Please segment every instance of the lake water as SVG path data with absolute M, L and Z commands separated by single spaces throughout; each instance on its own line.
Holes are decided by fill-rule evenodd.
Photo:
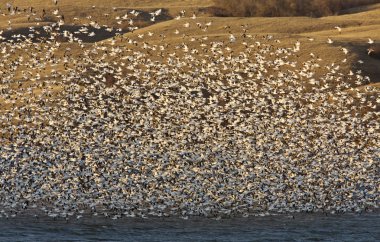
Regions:
M 55 221 L 51 219 L 13 218 L 0 220 L 0 241 L 380 241 L 380 212 L 369 214 L 324 215 L 302 214 L 297 215 L 293 218 L 289 216 L 274 216 L 241 218 L 216 220 L 201 218 L 195 218 L 187 220 L 170 218 L 126 219 L 115 220 L 89 217 L 76 221 Z

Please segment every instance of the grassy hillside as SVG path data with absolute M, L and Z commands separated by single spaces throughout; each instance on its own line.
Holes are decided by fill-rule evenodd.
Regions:
M 185 1 L 155 1 L 151 0 L 135 1 L 110 0 L 106 4 L 101 0 L 89 1 L 75 1 L 71 0 L 59 1 L 56 7 L 52 1 L 35 0 L 31 1 L 0 1 L 1 11 L 5 14 L 0 16 L 0 28 L 7 32 L 10 19 L 12 31 L 22 30 L 26 31 L 25 27 L 49 24 L 59 19 L 52 13 L 54 9 L 59 9 L 59 14 L 65 15 L 65 24 L 69 26 L 75 25 L 79 27 L 87 25 L 93 21 L 116 28 L 122 28 L 127 33 L 128 23 L 118 24 L 116 18 L 129 13 L 133 9 L 138 9 L 145 17 L 135 21 L 135 25 L 141 29 L 124 35 L 124 41 L 116 41 L 114 45 L 126 46 L 126 40 L 145 41 L 149 43 L 158 45 L 163 43 L 162 36 L 166 36 L 164 42 L 175 48 L 186 42 L 190 47 L 196 43 L 190 42 L 191 38 L 208 38 L 207 43 L 218 40 L 228 42 L 230 34 L 234 34 L 241 42 L 243 31 L 258 38 L 268 35 L 274 35 L 284 47 L 289 47 L 300 41 L 303 49 L 308 51 L 299 54 L 296 60 L 300 63 L 308 60 L 311 54 L 321 58 L 321 65 L 327 67 L 333 63 L 339 65 L 341 69 L 346 72 L 350 70 L 364 70 L 364 75 L 370 75 L 372 82 L 363 84 L 363 89 L 367 86 L 379 86 L 379 81 L 380 74 L 379 61 L 368 57 L 366 53 L 368 38 L 372 38 L 378 44 L 380 39 L 380 5 L 373 5 L 356 13 L 344 15 L 319 18 L 301 17 L 283 17 L 279 18 L 257 17 L 246 18 L 240 17 L 227 18 L 204 15 L 200 14 L 204 9 L 213 5 L 212 1 L 189 0 Z M 164 8 L 164 18 L 154 22 L 149 21 L 149 13 L 159 8 Z M 103 32 L 97 32 L 95 42 L 108 45 L 111 38 Z M 7 2 L 11 2 L 19 10 L 14 14 L 9 14 L 5 8 Z M 81 49 L 76 45 L 64 43 L 64 47 L 70 47 L 76 56 L 80 56 Z M 61 64 L 52 68 L 46 68 L 46 76 L 53 69 L 60 71 L 65 70 Z M 179 20 L 174 19 L 183 8 L 187 13 Z M 196 26 L 200 24 L 204 27 L 206 23 L 212 23 L 206 32 Z M 53 93 L 58 93 L 63 89 L 59 85 L 52 87 Z M 243 45 L 234 45 L 235 54 L 243 49 Z M 45 19 L 38 19 L 43 9 L 47 10 Z M 346 55 L 342 52 L 341 47 L 347 48 L 350 52 Z M 23 10 L 33 6 L 33 14 Z M 194 10 L 197 14 L 197 19 L 191 19 Z M 84 47 L 91 48 L 92 43 L 85 43 Z M 334 40 L 333 44 L 326 43 L 328 38 Z M 152 37 L 147 38 L 148 32 L 155 33 Z M 341 33 L 336 29 L 337 25 L 342 28 Z M 189 22 L 189 29 L 183 26 Z M 145 35 L 142 40 L 138 36 Z M 128 49 L 136 47 L 128 45 Z M 28 15 L 33 17 L 28 21 Z M 136 46 L 139 51 L 142 46 Z M 364 64 L 359 63 L 360 59 Z M 11 105 L 4 105 L 5 108 Z M 179 34 L 174 34 L 178 30 Z
M 201 15 L 204 9 L 214 5 L 214 0 L 186 0 L 182 1 L 172 0 L 134 0 L 130 1 L 112 0 L 106 2 L 98 0 L 91 0 L 76 1 L 72 0 L 58 1 L 57 7 L 51 0 L 30 0 L 26 1 L 18 0 L 8 1 L 0 0 L 0 9 L 4 14 L 0 16 L 0 28 L 6 30 L 9 25 L 8 20 L 11 20 L 12 32 L 23 27 L 41 25 L 59 20 L 52 12 L 56 9 L 65 17 L 65 25 L 79 25 L 88 24 L 94 20 L 103 25 L 111 26 L 115 28 L 122 28 L 124 32 L 128 31 L 128 24 L 124 21 L 119 25 L 116 18 L 128 13 L 132 9 L 139 9 L 142 13 L 135 21 L 134 25 L 140 28 L 153 25 L 146 29 L 142 29 L 138 32 L 154 31 L 158 33 L 171 33 L 177 29 L 184 30 L 187 35 L 212 35 L 216 36 L 229 35 L 224 26 L 230 25 L 230 32 L 241 33 L 241 25 L 246 25 L 246 30 L 251 34 L 275 34 L 283 37 L 284 41 L 293 42 L 300 39 L 309 44 L 307 40 L 312 36 L 315 40 L 310 47 L 310 52 L 323 54 L 325 50 L 332 47 L 326 43 L 328 37 L 334 40 L 333 46 L 339 51 L 340 46 L 350 49 L 349 57 L 352 68 L 364 68 L 375 82 L 380 75 L 377 61 L 366 57 L 367 42 L 369 38 L 380 41 L 380 17 L 380 5 L 372 5 L 361 12 L 346 15 L 326 17 L 317 19 L 305 17 L 271 18 L 215 18 L 205 15 Z M 198 22 L 205 23 L 212 20 L 213 24 L 206 33 L 196 28 L 183 29 L 183 21 L 188 22 L 194 25 Z M 185 15 L 188 19 L 194 12 L 203 17 L 195 20 L 187 19 L 179 21 L 173 20 L 167 22 L 159 23 L 176 17 L 182 9 L 187 11 Z M 163 7 L 163 16 L 153 23 L 149 19 L 149 12 Z M 11 15 L 7 14 L 6 3 L 11 3 L 13 7 L 18 7 L 18 13 Z M 168 34 L 166 41 L 183 41 L 178 35 Z M 359 65 L 353 60 L 364 59 L 365 65 Z M 97 33 L 98 40 L 109 37 Z M 339 32 L 333 27 L 340 26 L 343 30 Z M 33 7 L 32 13 L 27 11 L 28 7 Z M 45 16 L 41 18 L 43 8 L 46 12 Z M 330 52 L 325 53 L 328 57 Z
M 327 63 L 347 58 L 346 68 L 362 69 L 371 77 L 373 82 L 371 85 L 378 85 L 380 74 L 379 61 L 371 58 L 367 55 L 367 49 L 370 45 L 367 43 L 369 38 L 373 39 L 378 45 L 380 40 L 380 17 L 380 5 L 373 5 L 371 9 L 367 11 L 357 13 L 338 16 L 332 16 L 320 18 L 300 17 L 283 17 L 279 18 L 257 17 L 248 18 L 202 17 L 195 20 L 188 18 L 159 23 L 126 35 L 128 37 L 136 36 L 139 34 L 151 31 L 157 33 L 161 33 L 166 35 L 166 41 L 173 42 L 182 42 L 181 34 L 185 34 L 188 36 L 210 36 L 226 40 L 230 32 L 236 34 L 241 34 L 244 28 L 249 33 L 255 35 L 262 35 L 271 34 L 281 38 L 283 42 L 288 44 L 293 43 L 299 40 L 306 46 L 309 51 L 322 57 L 323 61 Z M 188 22 L 192 27 L 199 23 L 211 22 L 213 23 L 206 33 L 195 27 L 186 29 L 182 26 Z M 347 56 L 342 53 L 341 48 L 346 48 L 350 50 Z M 180 29 L 181 35 L 174 35 L 175 29 Z M 329 38 L 333 40 L 334 44 L 327 44 Z M 338 26 L 342 28 L 341 32 L 336 29 Z M 364 61 L 364 65 L 357 62 L 361 60 Z M 161 40 L 157 37 L 158 42 Z M 225 27 L 229 27 L 227 31 Z
M 212 5 L 212 0 L 180 0 L 182 1 L 174 0 L 130 0 L 126 1 L 122 0 L 110 0 L 106 1 L 98 0 L 83 0 L 79 1 L 71 0 L 59 0 L 58 5 L 62 7 L 67 7 L 71 6 L 80 7 L 88 7 L 94 6 L 106 8 L 118 7 L 139 8 L 161 8 L 184 7 L 199 7 Z M 0 3 L 4 8 L 6 3 L 11 3 L 15 6 L 26 7 L 32 6 L 36 8 L 40 8 L 55 7 L 53 1 L 47 0 L 2 0 Z
M 272 17 L 291 16 L 307 16 L 318 17 L 339 14 L 348 9 L 361 6 L 365 6 L 376 3 L 380 3 L 380 0 L 310 0 L 306 1 L 292 0 L 240 0 L 236 1 L 222 0 L 215 0 L 218 14 L 228 16 L 243 16 L 247 17 L 252 16 L 268 16 Z
M 205 8 L 213 5 L 213 0 L 186 0 L 180 1 L 174 0 L 130 0 L 126 1 L 122 0 L 112 0 L 108 1 L 96 0 L 87 0 L 79 1 L 71 0 L 59 1 L 57 6 L 50 0 L 27 0 L 29 1 L 15 0 L 11 1 L 5 0 L 0 0 L 0 9 L 5 12 L 6 8 L 6 3 L 10 3 L 14 6 L 17 6 L 22 9 L 26 9 L 32 6 L 39 14 L 43 9 L 48 10 L 55 9 L 58 7 L 69 16 L 81 17 L 79 15 L 87 15 L 91 14 L 94 18 L 103 18 L 105 13 L 111 14 L 115 11 L 122 11 L 128 9 L 135 9 L 148 10 L 162 8 L 169 10 L 172 15 L 176 15 L 180 10 L 187 10 L 191 12 L 199 8 Z
M 346 63 L 341 63 L 342 67 L 348 70 L 363 69 L 372 79 L 371 85 L 378 85 L 380 73 L 379 61 L 368 57 L 366 53 L 368 37 L 376 41 L 380 41 L 380 17 L 380 5 L 373 5 L 364 11 L 345 15 L 320 18 L 298 17 L 274 18 L 257 17 L 251 18 L 224 18 L 201 15 L 203 9 L 213 5 L 213 1 L 209 0 L 203 1 L 198 0 L 176 1 L 163 0 L 157 1 L 150 0 L 132 1 L 110 0 L 106 4 L 101 0 L 89 1 L 59 1 L 56 7 L 52 1 L 35 0 L 31 1 L 1 1 L 0 4 L 1 10 L 4 14 L 0 17 L 0 26 L 6 33 L 10 19 L 12 28 L 8 35 L 16 34 L 18 29 L 25 31 L 24 27 L 42 25 L 59 20 L 52 12 L 58 8 L 60 13 L 65 16 L 65 24 L 69 26 L 74 25 L 79 26 L 86 25 L 95 20 L 100 24 L 123 29 L 123 32 L 128 32 L 128 23 L 118 24 L 117 18 L 129 13 L 133 9 L 138 9 L 141 13 L 135 20 L 134 25 L 141 28 L 133 33 L 126 33 L 125 38 L 134 38 L 141 34 L 152 32 L 157 34 L 149 39 L 149 43 L 159 42 L 163 41 L 160 36 L 165 35 L 165 41 L 174 45 L 186 41 L 191 37 L 210 37 L 210 41 L 214 39 L 227 40 L 230 33 L 240 36 L 244 30 L 249 34 L 260 36 L 270 34 L 274 35 L 282 41 L 284 45 L 291 45 L 299 40 L 311 53 L 321 57 L 326 65 L 337 60 L 347 59 Z M 164 8 L 163 16 L 154 23 L 149 20 L 149 13 L 159 8 Z M 19 10 L 14 14 L 8 14 L 6 7 L 6 2 L 10 2 Z M 105 32 L 97 31 L 95 41 L 100 41 L 106 38 L 110 38 Z M 213 23 L 206 32 L 195 26 L 199 23 L 203 25 L 209 22 Z M 180 20 L 174 20 L 181 10 L 186 10 L 185 16 Z M 344 55 L 340 48 L 345 47 L 349 50 L 348 55 Z M 43 8 L 46 12 L 45 18 L 39 19 Z M 33 14 L 23 10 L 33 6 Z M 199 16 L 195 19 L 191 19 L 194 11 Z M 326 43 L 328 38 L 334 40 L 333 44 Z M 342 27 L 342 32 L 337 31 L 336 26 Z M 189 22 L 190 28 L 182 27 Z M 357 60 L 362 60 L 366 64 L 360 64 Z M 174 34 L 175 30 L 179 30 L 180 34 Z M 300 61 L 308 56 L 300 57 Z

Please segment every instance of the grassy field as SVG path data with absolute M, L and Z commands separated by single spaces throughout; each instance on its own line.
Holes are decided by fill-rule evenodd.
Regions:
M 65 16 L 66 25 L 76 25 L 80 26 L 94 20 L 101 24 L 119 28 L 123 28 L 127 26 L 117 24 L 115 17 L 124 15 L 133 8 L 145 13 L 148 17 L 139 19 L 136 24 L 141 28 L 133 33 L 126 33 L 125 38 L 135 38 L 139 35 L 154 32 L 154 36 L 149 38 L 149 43 L 159 43 L 163 40 L 159 36 L 165 35 L 165 42 L 174 45 L 184 42 L 183 35 L 189 37 L 203 37 L 207 36 L 211 39 L 227 40 L 230 32 L 238 36 L 243 32 L 243 25 L 248 34 L 260 36 L 270 34 L 281 40 L 285 47 L 293 44 L 298 40 L 309 52 L 322 58 L 323 62 L 327 65 L 339 60 L 347 59 L 346 63 L 340 63 L 342 69 L 353 70 L 360 69 L 364 70 L 364 74 L 371 77 L 372 82 L 365 84 L 380 87 L 380 75 L 379 60 L 372 59 L 366 53 L 368 37 L 378 42 L 380 42 L 380 4 L 352 10 L 354 13 L 344 15 L 319 18 L 299 17 L 283 17 L 279 18 L 257 17 L 246 18 L 240 17 L 213 17 L 204 9 L 213 5 L 213 0 L 187 0 L 183 1 L 171 0 L 135 0 L 131 1 L 111 0 L 106 2 L 98 0 L 91 1 L 87 0 L 79 1 L 68 0 L 64 1 L 59 1 L 56 7 L 51 0 L 35 0 L 23 1 L 19 0 L 9 1 L 0 0 L 0 5 L 2 13 L 7 13 L 5 6 L 8 1 L 20 9 L 34 8 L 35 15 L 28 21 L 28 14 L 22 11 L 13 15 L 0 15 L 0 28 L 6 30 L 9 24 L 9 19 L 12 23 L 12 31 L 30 26 L 43 25 L 57 20 L 51 12 L 58 8 Z M 149 21 L 149 12 L 161 8 L 165 10 L 165 18 L 161 19 L 155 23 Z M 197 22 L 203 24 L 212 23 L 207 32 L 202 31 L 196 27 Z M 181 10 L 186 10 L 185 18 L 174 20 Z M 42 14 L 42 8 L 46 11 L 48 18 L 44 19 L 33 19 Z M 299 56 L 299 62 L 308 59 L 309 55 Z M 346 55 L 341 51 L 342 47 L 347 48 L 350 52 Z M 72 46 L 74 52 L 80 52 L 77 46 Z M 326 43 L 328 38 L 334 40 L 333 44 Z M 193 12 L 197 14 L 197 19 L 191 19 Z M 187 23 L 191 24 L 190 29 L 182 26 Z M 342 32 L 337 31 L 336 26 L 342 27 Z M 173 34 L 176 30 L 180 30 L 180 35 Z M 58 66 L 54 68 L 61 71 L 63 66 Z M 55 86 L 53 90 L 59 92 L 59 88 Z M 365 64 L 357 63 L 361 59 Z M 237 51 L 243 46 L 236 46 Z M 107 44 L 108 40 L 100 40 Z M 64 44 L 70 46 L 69 42 Z
M 298 40 L 305 44 L 310 52 L 319 55 L 327 63 L 337 60 L 344 59 L 344 54 L 339 50 L 343 47 L 349 49 L 349 54 L 347 55 L 348 63 L 344 68 L 362 69 L 370 76 L 373 82 L 369 85 L 378 85 L 380 75 L 379 60 L 372 59 L 367 55 L 368 41 L 369 37 L 379 43 L 380 37 L 380 4 L 376 4 L 365 8 L 360 8 L 363 10 L 355 13 L 337 16 L 331 16 L 319 18 L 301 17 L 281 17 L 277 18 L 259 17 L 252 17 L 248 18 L 238 17 L 220 17 L 204 16 L 195 20 L 189 19 L 175 20 L 159 23 L 137 31 L 134 33 L 128 33 L 127 36 L 132 37 L 144 32 L 153 31 L 167 35 L 166 41 L 171 42 L 178 42 L 182 39 L 172 33 L 177 29 L 181 29 L 187 36 L 200 36 L 205 35 L 218 37 L 230 35 L 225 29 L 224 26 L 230 26 L 230 32 L 237 34 L 242 33 L 242 25 L 246 25 L 247 33 L 261 35 L 271 34 L 282 39 L 284 43 L 293 43 Z M 212 27 L 205 33 L 196 28 L 183 29 L 183 24 L 187 22 L 193 25 L 199 22 L 204 23 L 212 21 Z M 335 42 L 331 45 L 327 43 L 328 37 Z M 341 33 L 336 29 L 337 25 L 342 28 Z M 365 64 L 358 64 L 357 60 L 362 60 Z M 313 42 L 307 41 L 313 37 Z
M 380 0 L 310 0 L 306 1 L 292 0 L 273 0 L 269 1 L 255 0 L 241 0 L 237 1 L 221 0 L 215 0 L 216 5 L 215 12 L 219 14 L 219 16 L 243 16 L 247 17 L 254 16 L 272 17 L 291 16 L 304 16 L 319 17 L 340 14 L 353 8 L 367 6 L 373 4 L 380 3 Z
M 30 0 L 26 1 L 16 0 L 10 1 L 1 0 L 0 5 L 2 12 L 6 13 L 6 3 L 11 3 L 21 9 L 33 7 L 37 17 L 42 13 L 42 9 L 46 10 L 48 16 L 53 16 L 50 12 L 58 7 L 65 15 L 65 23 L 78 25 L 88 22 L 88 16 L 100 23 L 120 28 L 113 17 L 127 13 L 127 9 L 137 9 L 148 12 L 162 7 L 167 11 L 165 20 L 176 17 L 181 10 L 187 10 L 186 16 L 190 17 L 194 11 L 203 18 L 189 21 L 195 23 L 201 21 L 206 22 L 213 21 L 213 25 L 206 34 L 215 35 L 224 35 L 228 34 L 223 27 L 227 25 L 231 25 L 231 32 L 241 33 L 240 25 L 246 24 L 249 33 L 256 34 L 273 34 L 284 37 L 290 41 L 300 39 L 315 38 L 315 42 L 310 48 L 310 52 L 315 52 L 323 54 L 324 49 L 329 49 L 326 38 L 331 38 L 336 42 L 332 45 L 346 47 L 352 50 L 350 57 L 363 59 L 366 63 L 365 68 L 369 75 L 377 82 L 376 77 L 380 76 L 377 60 L 372 60 L 365 55 L 367 47 L 368 38 L 380 41 L 380 4 L 354 9 L 358 13 L 320 18 L 297 17 L 275 18 L 214 18 L 203 9 L 214 5 L 213 0 L 186 0 L 182 1 L 172 0 L 134 0 L 130 1 L 110 0 L 106 2 L 98 0 L 85 0 L 77 1 L 71 0 L 59 1 L 56 7 L 51 0 Z M 27 21 L 27 14 L 22 13 L 9 16 L 0 16 L 0 28 L 5 29 L 8 25 L 9 18 L 14 29 L 34 25 L 39 21 Z M 137 32 L 151 31 L 160 32 L 169 32 L 181 27 L 182 21 L 173 21 L 155 24 L 146 29 L 141 29 Z M 196 32 L 197 28 L 190 28 L 186 35 L 206 35 L 202 31 Z M 137 24 L 143 27 L 153 24 L 142 19 Z M 176 35 L 168 35 L 167 42 L 171 37 L 175 42 Z M 342 26 L 342 32 L 336 31 L 335 26 Z

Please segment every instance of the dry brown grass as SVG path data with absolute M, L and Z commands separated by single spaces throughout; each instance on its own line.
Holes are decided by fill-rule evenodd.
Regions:
M 224 16 L 242 16 L 246 17 L 259 16 L 275 17 L 292 16 L 305 16 L 318 17 L 338 14 L 347 9 L 376 3 L 380 3 L 380 0 L 306 0 L 308 1 L 300 0 L 238 0 L 234 1 L 226 0 L 215 0 L 216 5 L 218 8 L 214 9 L 215 13 Z
M 240 17 L 226 18 L 202 16 L 194 20 L 187 18 L 165 21 L 149 25 L 134 32 L 125 34 L 124 37 L 138 40 L 138 34 L 152 32 L 156 34 L 147 40 L 151 44 L 162 45 L 160 34 L 166 35 L 165 43 L 170 44 L 171 48 L 184 42 L 188 43 L 189 47 L 199 48 L 199 46 L 192 46 L 192 43 L 182 38 L 182 34 L 198 38 L 209 35 L 209 41 L 228 41 L 229 34 L 224 27 L 230 25 L 230 31 L 237 36 L 241 36 L 243 25 L 247 30 L 248 34 L 257 35 L 258 40 L 263 35 L 271 34 L 281 41 L 281 45 L 288 47 L 292 46 L 297 40 L 301 41 L 303 52 L 297 57 L 296 61 L 301 64 L 310 58 L 308 54 L 312 53 L 324 60 L 320 64 L 324 66 L 333 63 L 340 64 L 342 73 L 362 68 L 364 75 L 370 75 L 372 81 L 359 87 L 371 100 L 378 96 L 380 88 L 380 75 L 379 60 L 371 58 L 366 54 L 368 37 L 380 43 L 380 5 L 375 5 L 367 10 L 352 14 L 319 18 L 301 17 L 268 18 L 264 17 L 244 18 Z M 93 4 L 82 1 L 79 7 L 71 5 L 59 6 L 71 24 L 69 19 L 82 14 L 80 25 L 89 21 L 85 16 L 91 15 L 95 19 L 99 19 L 99 23 L 116 26 L 114 22 L 104 18 L 103 14 L 106 12 L 112 14 L 110 20 L 134 7 L 122 8 L 116 11 L 112 10 L 112 4 L 102 8 L 91 9 Z M 9 16 L 0 16 L 0 28 L 6 28 L 8 19 L 12 18 L 12 25 L 14 29 L 26 27 L 37 23 L 28 23 L 24 14 Z M 64 83 L 48 84 L 52 95 L 48 105 L 57 105 L 62 99 L 61 93 L 64 88 Z M 22 107 L 26 104 L 14 95 L 10 99 L 19 101 L 13 104 L 7 103 L 0 97 L 0 115 Z M 160 7 L 166 8 L 173 17 L 180 11 L 180 7 L 170 0 L 170 5 L 165 5 L 165 1 L 157 1 L 156 4 L 161 3 Z M 68 47 L 72 49 L 73 58 L 80 55 L 82 51 L 76 44 L 62 43 L 62 50 Z M 197 22 L 204 24 L 211 21 L 212 25 L 206 33 L 195 27 Z M 43 88 L 34 87 L 33 95 L 41 95 Z M 233 48 L 236 54 L 242 50 L 243 46 L 237 43 Z M 369 93 L 366 89 L 367 85 L 378 88 L 373 93 Z M 350 50 L 349 56 L 345 56 L 340 48 L 345 47 Z M 34 85 L 35 81 L 23 82 L 23 88 Z M 47 75 L 51 72 L 52 67 L 47 67 L 45 71 L 41 73 L 42 76 Z M 53 68 L 64 73 L 64 66 L 60 64 Z M 331 38 L 335 41 L 333 45 L 326 44 L 327 38 Z M 192 14 L 188 9 L 198 9 L 193 5 L 187 8 L 188 16 Z M 190 22 L 191 28 L 182 28 L 185 22 Z M 341 33 L 333 28 L 340 25 L 343 29 Z M 153 60 L 161 61 L 163 58 L 151 56 Z M 180 29 L 181 35 L 173 34 L 176 29 Z M 125 45 L 127 41 L 121 42 L 117 41 L 116 45 Z M 363 60 L 365 65 L 358 64 L 357 59 Z M 15 89 L 19 88 L 18 82 L 11 86 Z M 12 120 L 14 124 L 19 124 L 21 120 Z M 86 47 L 90 47 L 94 43 L 85 43 Z M 348 58 L 346 63 L 340 63 L 344 58 Z M 39 0 L 35 0 L 38 6 L 42 7 Z M 58 51 L 56 55 L 62 55 L 63 51 Z M 312 42 L 308 41 L 311 37 L 316 39 Z M 17 53 L 17 54 L 25 57 L 25 53 Z M 21 77 L 16 73 L 15 80 Z M 144 10 L 153 5 L 146 5 Z M 103 43 L 107 44 L 109 40 L 104 40 Z M 0 128 L 7 127 L 5 123 Z M 48 4 L 49 8 L 55 7 Z M 136 47 L 141 51 L 141 46 Z M 23 2 L 24 6 L 30 6 Z M 109 84 L 113 85 L 111 79 Z M 112 61 L 111 58 L 105 61 Z M 154 3 L 147 0 L 146 2 Z
M 380 41 L 380 6 L 375 5 L 370 10 L 348 15 L 334 16 L 320 18 L 298 17 L 274 18 L 229 18 L 199 17 L 195 20 L 186 18 L 179 21 L 175 20 L 166 21 L 142 28 L 134 33 L 125 34 L 125 38 L 137 38 L 138 34 L 150 31 L 156 34 L 148 40 L 150 44 L 162 44 L 160 34 L 166 35 L 165 42 L 173 46 L 184 41 L 181 36 L 185 34 L 189 36 L 201 37 L 205 35 L 210 36 L 210 40 L 221 40 L 228 41 L 228 32 L 223 28 L 227 25 L 231 25 L 231 32 L 239 36 L 242 32 L 241 25 L 247 25 L 248 34 L 259 35 L 272 34 L 281 40 L 284 45 L 290 46 L 298 40 L 302 42 L 304 49 L 321 57 L 326 65 L 333 62 L 345 58 L 339 47 L 347 47 L 350 51 L 347 62 L 342 68 L 364 69 L 365 73 L 371 76 L 374 82 L 379 82 L 380 72 L 379 61 L 366 56 L 367 40 L 371 38 L 378 42 Z M 98 23 L 114 25 L 114 23 L 105 19 L 102 15 L 106 12 L 112 13 L 112 7 L 129 8 L 153 8 L 161 7 L 167 9 L 172 15 L 182 8 L 201 8 L 210 6 L 212 0 L 202 1 L 198 0 L 176 1 L 162 0 L 156 1 L 152 0 L 134 1 L 110 0 L 106 6 L 104 1 L 97 0 L 93 1 L 84 0 L 75 5 L 73 0 L 65 0 L 59 6 L 63 13 L 73 17 L 78 15 L 81 10 L 84 17 L 90 15 L 102 19 Z M 7 20 L 11 17 L 15 29 L 33 24 L 28 22 L 23 14 L 11 16 L 0 16 L 0 28 L 6 28 Z M 44 7 L 43 2 L 46 8 L 53 8 L 51 1 L 43 0 L 24 1 L 16 0 L 11 2 L 20 7 L 34 6 L 38 8 Z M 198 22 L 203 24 L 210 21 L 214 22 L 206 33 L 193 26 Z M 327 38 L 331 38 L 335 41 L 334 45 L 326 44 Z M 192 27 L 187 29 L 182 28 L 185 22 L 189 22 Z M 343 28 L 342 34 L 335 30 L 335 25 Z M 0 5 L 3 11 L 6 1 L 0 0 Z M 357 63 L 358 59 L 364 60 L 365 66 Z M 302 62 L 302 58 L 308 59 L 308 52 L 305 57 L 301 56 L 298 61 Z M 121 15 L 123 10 L 119 10 L 112 14 Z M 181 31 L 180 35 L 173 34 L 176 29 Z M 307 40 L 311 37 L 315 38 L 314 43 Z M 73 50 L 78 48 L 67 43 Z M 236 46 L 236 51 L 243 47 Z M 92 5 L 98 6 L 94 11 Z M 191 16 L 192 12 L 188 12 L 187 16 Z M 372 82 L 370 85 L 379 85 Z M 86 21 L 85 17 L 81 18 Z
M 129 9 L 136 9 L 148 11 L 152 9 L 164 8 L 169 10 L 171 15 L 176 15 L 183 9 L 190 13 L 200 8 L 205 8 L 213 5 L 213 0 L 135 0 L 110 0 L 106 1 L 100 0 L 58 0 L 58 6 L 55 6 L 51 0 L 30 0 L 26 1 L 22 0 L 0 0 L 0 10 L 6 13 L 6 5 L 8 2 L 17 7 L 21 10 L 33 7 L 37 13 L 41 13 L 42 9 L 49 11 L 58 7 L 69 17 L 74 16 L 78 17 L 91 15 L 95 19 L 104 18 L 104 13 L 112 14 L 114 11 L 114 7 L 118 12 Z M 91 8 L 95 5 L 95 9 Z

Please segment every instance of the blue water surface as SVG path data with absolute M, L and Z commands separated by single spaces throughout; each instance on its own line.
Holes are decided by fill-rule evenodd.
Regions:
M 186 220 L 175 218 L 150 218 L 146 219 L 126 218 L 115 220 L 105 218 L 93 217 L 89 215 L 79 220 L 73 219 L 69 221 L 41 218 L 19 217 L 0 220 L 0 241 L 380 241 L 380 213 L 376 213 L 335 215 L 309 214 L 300 214 L 292 216 L 282 216 L 254 217 L 217 220 L 202 218 L 193 218 Z

